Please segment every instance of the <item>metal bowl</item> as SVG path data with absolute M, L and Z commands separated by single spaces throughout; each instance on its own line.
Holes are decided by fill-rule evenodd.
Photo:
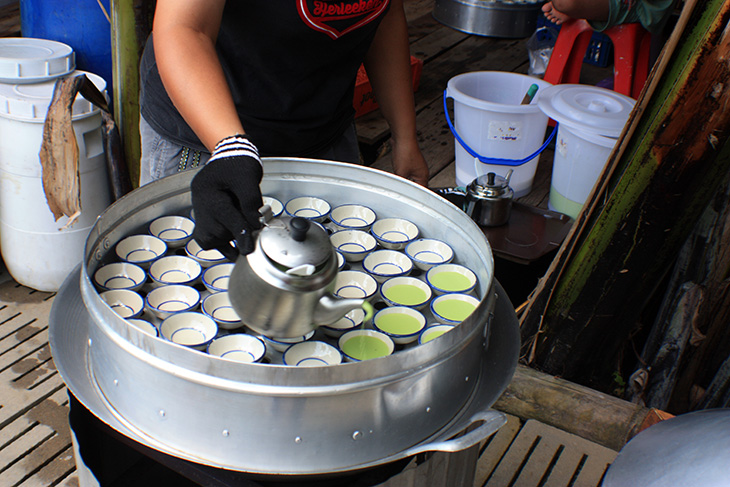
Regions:
M 535 31 L 542 1 L 520 0 L 503 1 L 497 0 L 435 0 L 433 15 L 436 20 L 450 27 L 465 33 L 504 38 L 526 38 Z
M 514 309 L 493 278 L 492 253 L 481 231 L 468 216 L 444 199 L 422 187 L 387 173 L 355 165 L 300 159 L 265 159 L 262 190 L 285 201 L 299 194 L 315 194 L 335 204 L 358 202 L 377 208 L 380 216 L 406 215 L 429 236 L 449 241 L 460 261 L 478 273 L 480 306 L 464 323 L 439 338 L 383 358 L 322 368 L 287 367 L 282 365 L 237 363 L 174 345 L 129 326 L 101 300 L 89 277 L 104 263 L 115 242 L 162 214 L 183 213 L 191 207 L 189 184 L 195 172 L 180 173 L 145 186 L 116 202 L 102 215 L 88 237 L 80 278 L 67 280 L 52 309 L 50 339 L 56 364 L 70 389 L 87 408 L 116 430 L 147 446 L 190 461 L 245 472 L 294 476 L 355 471 L 427 451 L 456 451 L 470 447 L 492 434 L 505 420 L 490 408 L 512 378 L 518 358 L 519 336 Z M 447 439 L 469 428 L 474 430 L 454 440 Z M 503 318 L 492 321 L 495 304 Z

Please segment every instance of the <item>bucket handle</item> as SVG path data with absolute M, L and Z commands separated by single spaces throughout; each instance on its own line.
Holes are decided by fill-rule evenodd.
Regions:
M 470 147 L 458 134 L 449 116 L 447 104 L 447 90 L 444 90 L 443 99 L 445 117 L 448 125 L 455 138 L 468 154 L 484 164 L 490 164 L 512 166 L 519 166 L 528 162 L 539 155 L 550 143 L 555 137 L 558 127 L 557 121 L 552 131 L 543 145 L 530 155 L 522 159 L 492 158 L 480 155 Z

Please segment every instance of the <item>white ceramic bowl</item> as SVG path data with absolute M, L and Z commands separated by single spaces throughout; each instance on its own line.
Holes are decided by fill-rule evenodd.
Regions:
M 477 283 L 477 275 L 470 269 L 460 264 L 448 263 L 434 266 L 428 270 L 425 277 L 426 281 L 433 290 L 436 295 L 451 293 L 470 293 L 475 287 Z
M 168 215 L 156 219 L 151 222 L 149 226 L 149 230 L 150 234 L 161 239 L 167 244 L 168 248 L 178 248 L 184 246 L 192 237 L 193 230 L 195 225 L 192 219 L 186 217 L 174 215 Z
M 338 271 L 342 271 L 346 264 L 346 260 L 340 251 L 336 251 L 338 267 Z
M 477 307 L 480 301 L 475 297 L 471 295 L 459 293 L 444 294 L 433 299 L 429 307 L 437 321 L 444 324 L 458 324 L 465 320 Z
M 336 231 L 348 229 L 357 230 L 361 230 L 367 232 L 375 221 L 377 217 L 376 213 L 370 208 L 364 205 L 352 204 L 346 204 L 335 207 L 331 212 L 330 218 Z
M 321 198 L 309 196 L 301 196 L 290 199 L 285 205 L 284 210 L 290 217 L 298 216 L 321 223 L 327 219 L 331 210 L 331 205 L 325 200 Z
M 411 271 L 413 267 L 413 263 L 410 258 L 401 252 L 393 250 L 384 249 L 372 252 L 366 256 L 362 263 L 363 269 L 373 276 L 379 283 L 381 283 L 391 278 L 395 277 L 408 275 Z
M 207 268 L 213 265 L 226 262 L 225 256 L 219 251 L 215 249 L 206 250 L 202 249 L 198 243 L 193 239 L 188 241 L 185 247 L 186 255 L 197 261 L 203 268 Z
M 416 341 L 426 324 L 425 316 L 418 310 L 404 306 L 392 306 L 381 310 L 376 313 L 373 319 L 373 327 L 377 330 L 387 335 L 397 344 L 407 344 Z
M 152 336 L 157 337 L 159 336 L 159 332 L 156 326 L 150 322 L 146 320 L 137 318 L 128 318 L 126 321 L 131 325 Z
M 365 311 L 361 308 L 357 308 L 348 312 L 344 317 L 329 325 L 321 325 L 320 327 L 326 336 L 333 338 L 339 338 L 344 333 L 361 327 L 365 316 Z
M 200 264 L 190 257 L 178 255 L 170 255 L 158 259 L 150 265 L 149 271 L 149 275 L 154 284 L 159 285 L 181 284 L 186 285 L 192 285 L 198 282 L 202 272 L 202 268 Z
M 144 299 L 137 292 L 126 289 L 114 289 L 100 293 L 100 297 L 110 306 L 115 313 L 121 317 L 126 319 L 139 317 L 142 313 L 144 309 Z
M 273 338 L 261 335 L 261 337 L 268 347 L 269 346 L 274 350 L 278 352 L 284 352 L 291 346 L 298 343 L 304 342 L 311 339 L 316 331 L 312 329 L 312 331 L 303 336 L 292 338 Z
M 285 365 L 304 367 L 317 367 L 331 365 L 339 365 L 342 361 L 342 356 L 339 350 L 333 346 L 325 342 L 319 341 L 305 341 L 291 346 L 283 353 L 283 361 Z
M 131 235 L 120 240 L 115 247 L 115 252 L 120 259 L 126 262 L 136 264 L 146 269 L 149 268 L 149 265 L 167 252 L 167 244 L 162 240 L 151 235 Z
M 377 242 L 374 237 L 365 231 L 357 230 L 341 230 L 334 233 L 329 237 L 332 244 L 344 257 L 349 262 L 360 262 L 371 252 L 375 249 Z
M 405 306 L 420 309 L 426 306 L 432 295 L 431 288 L 422 280 L 414 277 L 402 276 L 389 279 L 383 283 L 380 289 L 380 294 L 382 298 L 388 306 Z
M 213 293 L 227 291 L 230 275 L 233 269 L 234 263 L 223 263 L 214 265 L 208 268 L 203 272 L 202 279 L 203 283 L 208 290 Z
M 235 333 L 216 338 L 208 344 L 207 351 L 209 354 L 233 361 L 248 363 L 252 363 L 259 362 L 264 356 L 266 351 L 266 347 L 263 341 L 259 338 L 252 335 L 241 333 Z
M 144 284 L 147 278 L 145 270 L 138 265 L 126 262 L 114 262 L 100 267 L 94 274 L 94 281 L 102 290 L 123 289 L 128 289 L 134 291 L 138 291 Z
M 172 342 L 199 350 L 205 350 L 208 345 L 215 337 L 218 332 L 218 327 L 213 319 L 199 312 L 180 312 L 172 315 L 163 320 L 160 326 L 160 335 L 164 338 Z
M 370 299 L 376 292 L 378 287 L 377 282 L 374 277 L 363 271 L 351 270 L 346 271 L 339 271 L 335 279 L 334 288 L 334 294 L 339 297 L 346 298 L 355 298 Z
M 240 318 L 232 306 L 227 291 L 210 294 L 204 298 L 201 304 L 201 309 L 203 313 L 214 319 L 220 328 L 228 330 L 239 328 L 243 325 Z
M 386 249 L 395 250 L 401 250 L 410 242 L 417 238 L 419 234 L 419 229 L 414 223 L 408 220 L 400 218 L 386 218 L 375 221 L 371 228 L 370 232 L 375 238 L 380 246 Z
M 155 288 L 148 293 L 145 298 L 145 306 L 149 311 L 160 319 L 164 319 L 173 314 L 181 312 L 193 311 L 200 304 L 200 292 L 193 287 L 184 285 L 167 285 Z
M 427 271 L 433 266 L 450 262 L 454 257 L 453 249 L 446 243 L 440 240 L 427 238 L 422 238 L 413 241 L 406 245 L 405 250 L 406 255 L 413 261 L 415 266 L 423 271 Z
M 440 336 L 453 329 L 456 325 L 446 324 L 435 324 L 427 327 L 419 334 L 418 341 L 419 344 L 423 344 L 428 342 Z
M 264 195 L 262 197 L 264 205 L 268 205 L 271 209 L 273 218 L 280 216 L 283 211 L 283 205 L 281 201 L 271 196 Z
M 362 330 L 354 330 L 343 334 L 338 341 L 338 346 L 347 362 L 355 362 L 388 356 L 394 352 L 395 344 L 389 336 L 376 330 L 364 329 Z

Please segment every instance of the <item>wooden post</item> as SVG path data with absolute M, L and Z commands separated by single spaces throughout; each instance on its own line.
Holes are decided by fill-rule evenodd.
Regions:
M 112 63 L 114 91 L 114 114 L 123 144 L 131 181 L 134 187 L 138 185 L 139 175 L 140 145 L 139 140 L 139 62 L 144 45 L 151 29 L 155 0 L 111 0 L 112 44 Z
M 719 0 L 687 0 L 677 26 L 628 124 L 624 134 L 574 228 L 533 296 L 522 320 L 524 352 L 529 362 L 549 373 L 604 390 L 610 389 L 612 373 L 617 370 L 622 350 L 636 326 L 648 300 L 670 267 L 684 241 L 730 167 L 730 64 L 727 57 L 730 52 L 730 3 Z

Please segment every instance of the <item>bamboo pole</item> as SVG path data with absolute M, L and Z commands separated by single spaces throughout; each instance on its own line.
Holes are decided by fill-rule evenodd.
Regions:
M 620 142 L 574 228 L 533 296 L 522 321 L 523 349 L 529 362 L 551 374 L 562 375 L 570 380 L 606 389 L 617 366 L 621 348 L 634 330 L 647 301 L 671 265 L 694 223 L 730 167 L 730 87 L 726 81 L 730 78 L 728 25 L 730 5 L 722 0 L 699 2 L 688 0 L 673 34 L 654 71 L 649 84 L 640 98 Z
M 493 406 L 497 410 L 526 419 L 533 419 L 618 451 L 645 426 L 648 418 L 655 410 L 610 396 L 565 380 L 545 374 L 525 366 L 518 366 L 510 384 Z
M 134 187 L 138 185 L 139 175 L 140 145 L 139 140 L 139 62 L 144 45 L 151 29 L 155 0 L 111 0 L 112 46 L 112 67 L 113 73 L 115 118 L 124 147 L 124 151 L 131 180 Z

